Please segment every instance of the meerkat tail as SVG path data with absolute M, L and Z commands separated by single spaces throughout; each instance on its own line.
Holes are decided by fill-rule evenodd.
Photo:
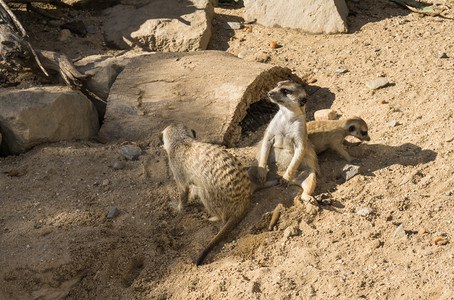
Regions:
M 281 213 L 284 208 L 285 207 L 281 204 L 283 203 L 279 203 L 275 208 L 273 211 L 271 220 L 269 224 L 268 229 L 270 231 L 272 231 L 274 227 L 279 219 Z
M 196 264 L 198 266 L 202 264 L 205 258 L 209 253 L 229 232 L 233 230 L 236 226 L 242 219 L 242 217 L 238 219 L 236 218 L 229 218 L 225 224 L 221 229 L 212 239 L 197 259 Z

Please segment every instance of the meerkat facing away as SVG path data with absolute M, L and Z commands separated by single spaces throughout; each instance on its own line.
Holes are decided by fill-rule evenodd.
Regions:
M 314 205 L 315 200 L 312 196 L 316 186 L 316 175 L 318 173 L 318 163 L 316 154 L 308 139 L 306 125 L 306 115 L 305 111 L 306 97 L 306 91 L 302 85 L 289 81 L 281 81 L 268 94 L 270 101 L 278 105 L 280 109 L 273 118 L 265 131 L 264 137 L 260 143 L 257 156 L 258 165 L 257 168 L 257 178 L 263 185 L 267 176 L 267 165 L 276 164 L 278 171 L 286 170 L 282 178 L 284 182 L 294 184 L 302 187 L 303 191 L 301 199 Z M 307 170 L 308 174 L 303 173 L 298 170 Z
M 218 146 L 195 141 L 195 133 L 182 124 L 168 126 L 163 132 L 164 149 L 168 152 L 169 164 L 175 179 L 179 193 L 178 209 L 181 210 L 187 202 L 190 185 L 194 185 L 198 196 L 208 212 L 212 216 L 211 221 L 221 220 L 225 223 L 221 229 L 211 240 L 196 261 L 196 265 L 200 265 L 211 250 L 237 225 L 248 212 L 250 205 L 250 195 L 251 183 L 247 172 L 236 158 L 225 150 Z
M 343 158 L 349 162 L 351 162 L 352 158 L 348 152 L 344 148 L 343 144 L 345 136 L 353 136 L 363 141 L 369 141 L 368 128 L 367 124 L 361 117 L 350 117 L 350 118 L 339 120 L 328 120 L 312 121 L 307 123 L 308 136 L 311 143 L 312 143 L 317 154 L 329 149 L 333 150 L 340 154 Z

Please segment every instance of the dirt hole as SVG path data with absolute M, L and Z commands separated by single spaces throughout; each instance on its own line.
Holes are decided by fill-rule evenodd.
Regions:
M 252 104 L 246 111 L 246 115 L 243 119 L 239 124 L 241 128 L 241 140 L 244 141 L 244 144 L 253 144 L 259 141 L 263 134 L 263 129 L 272 119 L 279 109 L 278 105 L 271 102 L 267 99 L 261 99 L 261 100 Z

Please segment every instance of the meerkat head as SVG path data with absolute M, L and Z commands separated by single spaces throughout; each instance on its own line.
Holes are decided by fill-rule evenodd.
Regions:
M 187 139 L 195 139 L 196 137 L 196 132 L 193 130 L 182 124 L 174 124 L 167 126 L 162 132 L 162 138 L 164 149 L 168 150 L 169 149 L 177 142 Z
M 363 141 L 370 141 L 370 138 L 368 134 L 368 127 L 366 123 L 362 118 L 358 117 L 353 117 L 346 119 L 346 120 L 344 128 L 348 133 L 348 135 L 351 135 Z
M 300 107 L 305 105 L 307 101 L 307 94 L 303 86 L 300 84 L 288 80 L 279 82 L 275 88 L 268 92 L 268 96 L 272 102 L 281 105 L 285 106 L 289 108 L 294 107 Z

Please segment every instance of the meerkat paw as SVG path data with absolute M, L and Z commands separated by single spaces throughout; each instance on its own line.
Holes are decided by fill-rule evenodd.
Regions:
M 286 179 L 282 177 L 282 178 L 279 179 L 279 185 L 286 187 L 288 187 L 290 184 L 290 182 Z
M 257 170 L 257 178 L 261 184 L 265 183 L 267 175 L 267 171 L 266 168 L 260 167 L 258 167 Z

